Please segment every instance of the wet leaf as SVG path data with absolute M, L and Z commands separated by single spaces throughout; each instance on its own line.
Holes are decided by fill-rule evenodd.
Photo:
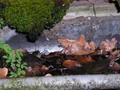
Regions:
M 6 78 L 6 77 L 8 73 L 8 69 L 6 68 L 0 68 L 0 79 L 2 79 Z
M 90 56 L 86 56 L 76 55 L 68 55 L 67 58 L 68 59 L 77 61 L 81 64 L 85 64 L 90 62 L 94 62 L 94 61 Z
M 82 67 L 82 66 L 79 62 L 72 60 L 65 60 L 62 65 L 67 68 L 72 69 L 80 67 Z
M 114 63 L 112 69 L 118 71 L 120 70 L 120 64 L 116 63 Z
M 63 52 L 68 55 L 83 55 L 88 54 L 94 52 L 95 48 L 95 46 L 94 42 L 90 42 L 90 45 L 87 41 L 86 43 L 85 36 L 83 35 L 81 35 L 79 40 L 75 40 L 63 39 L 58 39 L 58 40 L 64 47 Z
M 48 74 L 44 75 L 48 77 L 49 76 L 53 76 L 51 74 Z
M 117 41 L 114 37 L 111 41 L 110 41 L 106 39 L 106 40 L 101 42 L 100 47 L 101 50 L 106 51 L 111 51 L 115 48 Z
M 45 72 L 49 70 L 49 68 L 48 68 L 44 65 L 43 65 L 40 70 L 44 72 Z

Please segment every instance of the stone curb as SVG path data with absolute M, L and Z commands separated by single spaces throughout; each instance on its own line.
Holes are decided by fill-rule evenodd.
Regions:
M 110 74 L 112 75 L 82 75 L 66 76 L 58 76 L 46 77 L 42 77 L 26 78 L 10 79 L 6 79 L 0 80 L 0 90 L 19 90 L 17 89 L 22 90 L 35 90 L 33 89 L 40 90 L 86 90 L 97 89 L 95 90 L 100 89 L 116 89 L 120 88 L 120 75 L 118 74 L 112 74 L 114 75 Z

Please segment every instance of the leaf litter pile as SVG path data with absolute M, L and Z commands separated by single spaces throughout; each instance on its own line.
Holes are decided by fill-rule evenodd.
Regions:
M 94 42 L 87 42 L 84 35 L 81 35 L 79 39 L 79 40 L 60 39 L 57 40 L 63 45 L 64 49 L 61 51 L 50 53 L 48 55 L 44 55 L 39 52 L 40 51 L 35 51 L 31 54 L 25 50 L 23 50 L 24 54 L 24 55 L 22 58 L 23 62 L 29 63 L 28 64 L 28 66 L 26 70 L 27 73 L 23 76 L 29 77 L 38 76 L 50 76 L 69 75 L 73 75 L 92 74 L 113 74 L 120 73 L 120 49 L 116 47 L 117 41 L 114 37 L 112 40 L 106 40 L 101 42 L 100 46 L 96 48 Z M 0 78 L 5 78 L 8 72 L 8 69 L 6 68 L 1 68 L 0 71 Z

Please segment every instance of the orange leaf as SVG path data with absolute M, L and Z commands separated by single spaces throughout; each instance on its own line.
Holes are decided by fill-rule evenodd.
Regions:
M 6 78 L 6 77 L 8 73 L 8 69 L 6 68 L 0 68 L 0 79 L 2 79 Z
M 95 46 L 94 42 L 90 42 L 90 45 L 89 43 L 85 41 L 85 36 L 83 35 L 81 35 L 79 40 L 75 40 L 63 39 L 58 39 L 58 40 L 65 48 L 63 50 L 64 53 L 68 55 L 82 55 L 91 53 L 95 50 Z
M 40 70 L 44 72 L 45 72 L 49 70 L 49 68 L 48 68 L 44 65 L 43 65 Z
M 81 58 L 80 56 L 78 62 L 82 64 L 85 64 L 90 62 L 94 62 L 94 60 L 90 57 L 85 57 L 81 56 Z
M 81 67 L 81 64 L 79 62 L 71 60 L 66 60 L 63 62 L 63 66 L 70 69 L 77 68 L 77 67 Z
M 53 75 L 49 74 L 46 74 L 47 75 L 44 75 L 48 77 Z
M 116 63 L 114 63 L 112 68 L 117 71 L 119 71 L 120 69 L 120 64 Z
M 83 35 L 81 35 L 79 39 L 79 44 L 83 47 L 86 45 L 85 36 Z
M 77 56 L 73 55 L 70 55 L 72 56 L 68 56 L 67 59 L 75 60 L 81 64 L 89 63 L 90 62 L 94 62 L 94 61 L 89 55 L 88 57 L 84 56 L 76 55 Z
M 100 47 L 101 50 L 106 51 L 110 51 L 115 48 L 117 41 L 114 37 L 111 41 L 110 41 L 106 39 L 106 40 L 101 42 Z
M 75 43 L 75 40 L 63 39 L 58 39 L 59 42 L 65 47 L 71 46 L 72 43 Z
M 94 42 L 92 40 L 90 43 L 90 48 L 94 50 L 95 50 L 96 47 L 95 46 Z

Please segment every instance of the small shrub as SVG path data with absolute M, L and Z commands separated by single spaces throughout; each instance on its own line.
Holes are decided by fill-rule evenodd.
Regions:
M 36 37 L 37 36 L 41 33 L 44 28 L 45 25 L 49 18 L 50 20 L 51 16 L 51 12 L 54 6 L 54 4 L 48 0 L 1 0 L 0 2 L 6 5 L 6 6 L 3 11 L 3 16 L 6 22 L 10 27 L 15 28 L 16 28 L 18 32 L 25 33 L 26 33 L 31 40 L 34 41 L 34 38 L 30 38 L 34 36 L 34 33 Z M 31 37 L 31 33 L 32 31 L 32 35 Z
M 39 36 L 43 30 L 44 29 L 49 29 L 51 28 L 62 19 L 65 14 L 67 9 L 69 6 L 69 4 L 74 0 L 1 0 L 0 3 L 3 3 L 2 8 L 4 8 L 2 12 L 2 16 L 5 20 L 8 25 L 12 28 L 14 28 L 18 30 L 16 31 L 27 34 L 27 36 L 28 40 L 33 41 L 33 42 L 38 39 Z
M 45 27 L 47 29 L 49 29 L 55 26 L 56 24 L 57 23 L 62 20 L 63 17 L 66 13 L 67 8 L 68 10 L 69 5 L 64 5 L 66 6 L 59 6 L 55 7 L 53 11 L 52 12 L 51 16 L 52 18 L 48 20 L 48 21 Z

